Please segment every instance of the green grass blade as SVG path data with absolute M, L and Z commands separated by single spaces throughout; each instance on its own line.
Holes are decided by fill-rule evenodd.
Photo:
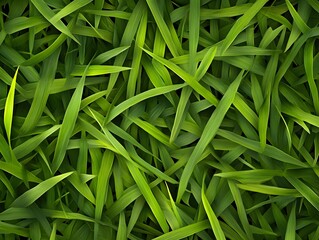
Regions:
M 293 206 L 290 213 L 287 225 L 286 231 L 285 240 L 292 239 L 296 239 L 296 204 L 293 204 Z
M 30 109 L 20 130 L 25 133 L 28 132 L 34 128 L 42 115 L 45 108 L 50 91 L 51 86 L 55 77 L 56 69 L 58 64 L 58 60 L 60 53 L 60 49 L 55 52 L 55 53 L 45 60 L 43 66 L 43 70 L 40 77 Z
M 38 185 L 31 189 L 23 193 L 22 195 L 15 199 L 11 205 L 11 207 L 28 207 L 49 190 L 58 183 L 62 181 L 64 179 L 70 176 L 73 172 L 68 172 L 70 173 L 65 173 L 48 179 L 38 184 Z
M 232 27 L 230 31 L 228 33 L 226 37 L 223 41 L 221 48 L 221 52 L 224 53 L 230 46 L 234 41 L 239 34 L 240 33 L 246 28 L 249 23 L 266 3 L 269 0 L 257 0 L 244 14 L 244 15 L 239 18 Z
M 88 65 L 85 70 L 75 90 L 67 108 L 63 120 L 59 133 L 53 159 L 52 166 L 52 170 L 54 174 L 59 168 L 64 159 L 64 158 L 69 140 L 71 138 L 72 134 L 77 118 L 81 103 L 81 99 L 85 82 L 86 75 L 89 65 Z
M 226 238 L 223 231 L 215 214 L 205 194 L 204 189 L 205 188 L 202 188 L 201 195 L 204 208 L 207 215 L 212 229 L 217 240 L 226 240 Z
M 229 87 L 222 99 L 218 105 L 207 123 L 203 131 L 202 135 L 194 149 L 186 165 L 181 177 L 179 186 L 178 191 L 177 201 L 180 201 L 187 187 L 188 182 L 191 176 L 191 173 L 200 157 L 217 132 L 223 119 L 234 100 L 236 93 L 242 79 L 243 75 L 243 70 L 233 82 Z
M 78 40 L 75 38 L 68 27 L 64 25 L 64 23 L 60 20 L 56 22 L 55 22 L 50 19 L 54 18 L 54 13 L 49 7 L 43 0 L 31 0 L 32 3 L 43 16 L 55 27 L 60 31 L 72 39 L 79 44 Z
M 17 69 L 11 83 L 10 89 L 6 100 L 4 112 L 4 124 L 8 140 L 9 144 L 11 144 L 11 138 L 12 124 L 14 105 L 15 91 L 17 78 L 18 70 L 20 69 Z

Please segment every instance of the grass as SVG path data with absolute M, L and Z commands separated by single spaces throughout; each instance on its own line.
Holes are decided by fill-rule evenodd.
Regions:
M 318 86 L 319 72 L 318 43 L 319 3 L 314 0 L 193 0 L 156 1 L 152 0 L 105 1 L 101 0 L 2 0 L 0 7 L 0 240 L 29 239 L 33 240 L 76 239 L 90 240 L 111 239 L 147 239 L 232 240 L 319 239 L 319 166 L 319 103 Z

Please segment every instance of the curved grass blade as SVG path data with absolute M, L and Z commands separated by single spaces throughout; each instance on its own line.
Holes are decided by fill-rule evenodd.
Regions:
M 12 124 L 14 105 L 14 101 L 16 84 L 17 76 L 19 68 L 17 68 L 17 69 L 11 83 L 11 86 L 6 100 L 4 112 L 4 125 L 6 132 L 9 144 L 11 147 L 11 138 Z

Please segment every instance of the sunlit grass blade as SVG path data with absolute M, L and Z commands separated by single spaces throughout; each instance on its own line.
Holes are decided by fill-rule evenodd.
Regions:
M 4 112 L 4 124 L 8 140 L 9 144 L 11 144 L 11 139 L 12 123 L 14 107 L 14 102 L 15 92 L 17 77 L 18 72 L 19 68 L 16 71 L 11 83 L 10 89 L 6 100 Z

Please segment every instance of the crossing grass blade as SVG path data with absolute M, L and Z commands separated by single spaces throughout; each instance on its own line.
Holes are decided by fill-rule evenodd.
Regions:
M 233 239 L 237 240 L 258 239 L 319 239 L 318 217 L 319 205 L 318 194 L 319 120 L 318 69 L 319 3 L 314 0 L 198 1 L 114 0 L 110 1 L 96 0 L 5 0 L 0 2 L 0 240 L 27 239 L 111 239 L 205 239 Z
M 71 14 L 76 11 L 92 2 L 94 0 L 77 0 L 71 2 L 62 9 L 52 17 L 49 21 L 52 23 L 56 23 L 59 21 L 63 18 Z
M 55 27 L 60 31 L 72 39 L 79 44 L 79 42 L 73 35 L 68 27 L 64 25 L 64 23 L 60 20 L 56 22 L 51 20 L 54 19 L 55 14 L 43 0 L 31 0 L 32 3 L 41 14 Z
M 162 36 L 171 52 L 175 57 L 182 54 L 183 51 L 180 43 L 175 33 L 170 32 L 170 30 L 165 22 L 158 5 L 160 4 L 156 1 L 152 0 L 147 0 L 147 3 L 157 24 L 157 26 Z
M 292 177 L 286 177 L 287 180 L 295 187 L 297 191 L 299 191 L 302 196 L 306 199 L 317 209 L 318 209 L 318 205 L 317 205 L 319 201 L 318 195 L 308 186 L 300 180 L 296 178 Z
M 44 60 L 43 71 L 40 77 L 30 109 L 21 128 L 21 132 L 27 132 L 33 129 L 39 120 L 45 108 L 47 100 L 49 96 L 51 86 L 55 77 L 55 73 L 57 68 L 59 55 L 61 49 L 59 49 L 45 61 Z
M 195 78 L 174 64 L 170 61 L 162 58 L 152 53 L 145 49 L 143 50 L 159 62 L 163 64 L 170 69 L 177 75 L 180 77 L 198 93 L 208 100 L 209 101 L 214 105 L 216 105 L 218 101 L 214 95 L 198 82 L 197 82 Z
M 192 172 L 197 162 L 204 151 L 216 134 L 223 119 L 234 100 L 234 98 L 243 76 L 243 70 L 233 82 L 229 87 L 224 96 L 217 106 L 215 110 L 207 123 L 203 131 L 202 135 L 194 149 L 184 169 L 181 177 L 179 186 L 178 191 L 177 200 L 179 203 L 187 187 L 188 182 L 191 176 L 191 172 Z
M 63 120 L 58 136 L 53 159 L 52 164 L 52 170 L 54 174 L 58 170 L 64 159 L 66 153 L 67 147 L 68 142 L 71 137 L 77 118 L 80 107 L 81 101 L 86 75 L 89 65 L 88 65 L 85 70 L 75 90 L 67 108 Z
M 223 41 L 221 48 L 221 52 L 223 53 L 226 51 L 236 38 L 243 29 L 246 28 L 249 23 L 266 3 L 269 0 L 257 0 L 244 14 L 244 15 L 239 18 L 232 27 L 231 29 Z

